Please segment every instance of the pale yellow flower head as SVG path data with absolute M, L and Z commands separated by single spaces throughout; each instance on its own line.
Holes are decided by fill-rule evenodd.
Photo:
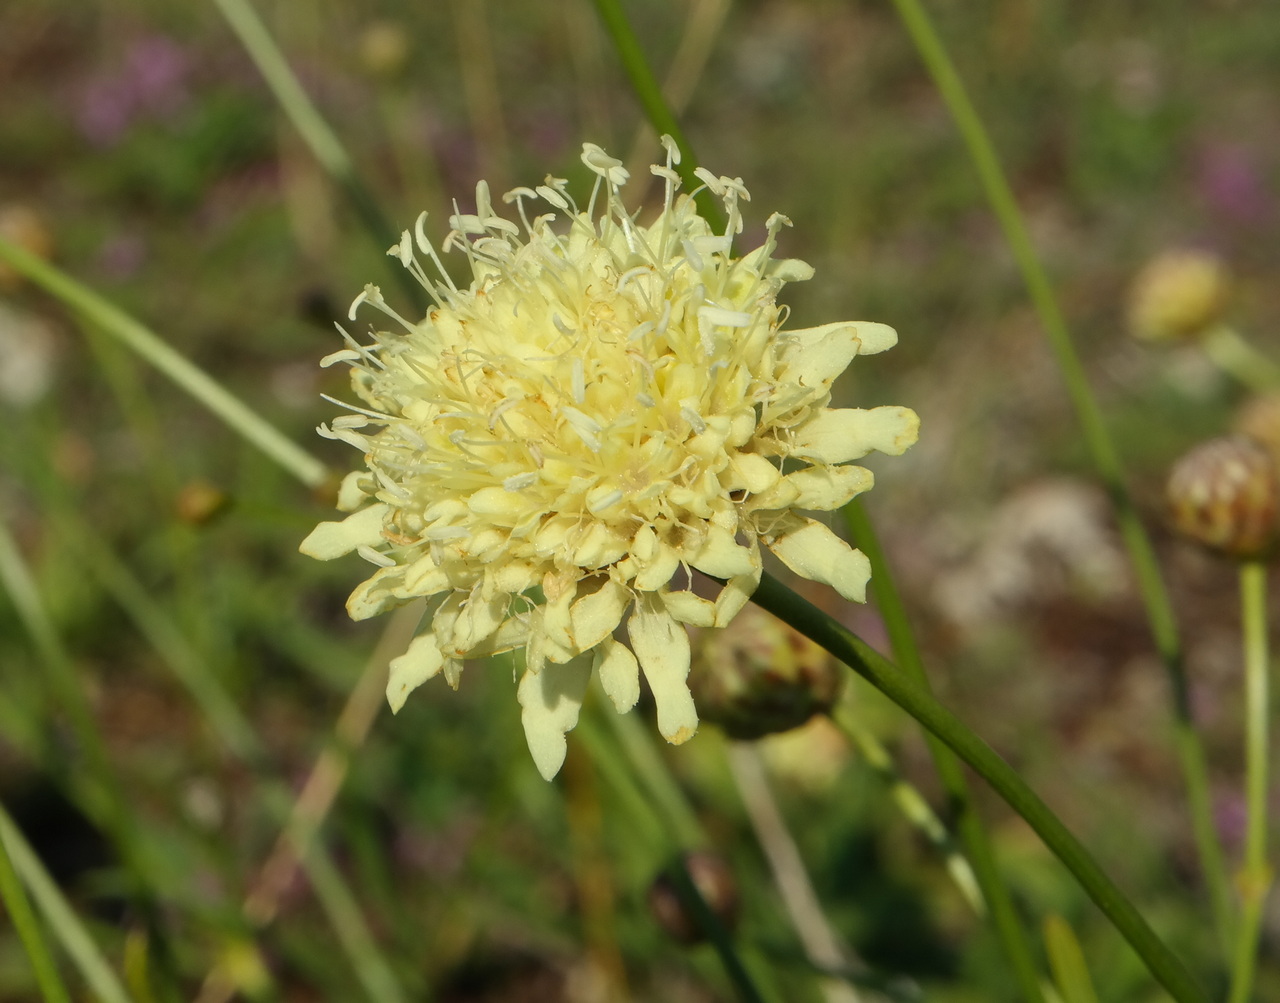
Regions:
M 524 648 L 526 665 L 517 690 L 526 736 L 537 767 L 548 778 L 558 772 L 592 672 L 622 713 L 637 703 L 641 671 L 655 696 L 660 733 L 676 744 L 693 736 L 699 720 L 686 684 L 691 650 L 684 625 L 724 627 L 742 609 L 760 580 L 762 545 L 800 576 L 829 584 L 846 598 L 862 602 L 869 571 L 867 559 L 801 510 L 832 511 L 872 485 L 871 472 L 848 463 L 874 450 L 901 454 L 917 437 L 918 418 L 907 408 L 830 409 L 830 385 L 856 355 L 884 351 L 897 341 L 892 328 L 858 321 L 784 332 L 785 311 L 775 300 L 784 283 L 811 277 L 808 264 L 771 258 L 784 216 L 770 216 L 764 245 L 736 259 L 730 245 L 742 228 L 739 204 L 750 197 L 741 180 L 697 173 L 726 209 L 728 232 L 716 234 L 679 187 L 676 146 L 664 137 L 668 163 L 651 168 L 666 184 L 662 212 L 648 225 L 640 225 L 620 202 L 627 171 L 597 146 L 585 144 L 581 160 L 597 175 L 585 209 L 579 208 L 560 179 L 506 193 L 520 224 L 495 213 L 486 183 L 477 185 L 475 214 L 454 213 L 442 249 L 466 255 L 472 280 L 462 287 L 449 280 L 422 223 L 390 251 L 423 283 L 437 305 L 417 324 L 401 319 L 370 285 L 351 307 L 373 306 L 394 320 L 397 331 L 374 331 L 368 346 L 347 336 L 348 346 L 323 362 L 349 362 L 360 405 L 319 431 L 360 448 L 367 466 L 344 479 L 338 506 L 352 515 L 316 527 L 301 550 L 323 560 L 356 551 L 378 568 L 349 598 L 348 611 L 359 620 L 422 596 L 430 601 L 426 628 L 392 664 L 387 698 L 397 710 L 411 690 L 438 673 L 456 687 L 464 659 Z M 713 600 L 690 591 L 693 569 L 726 582 Z

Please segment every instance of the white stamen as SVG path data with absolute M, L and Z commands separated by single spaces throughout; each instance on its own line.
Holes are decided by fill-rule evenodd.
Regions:
M 531 471 L 506 478 L 503 482 L 503 486 L 506 491 L 513 492 L 521 490 L 531 486 L 538 481 L 539 477 L 537 472 Z
M 589 511 L 596 514 L 608 508 L 623 498 L 625 494 L 620 490 L 614 490 L 600 498 L 589 502 L 587 506 Z
M 403 230 L 399 244 L 388 250 L 388 254 L 397 256 L 403 266 L 409 267 L 413 257 L 411 237 L 408 230 Z
M 390 567 L 396 564 L 395 560 L 374 550 L 365 544 L 356 548 L 356 553 L 365 560 L 379 567 Z
M 363 291 L 355 297 L 349 308 L 348 315 L 348 319 L 352 321 L 356 320 L 356 313 L 360 305 L 368 301 L 370 289 L 376 289 L 376 287 L 367 285 Z
M 748 312 L 734 311 L 711 305 L 705 305 L 698 308 L 698 316 L 715 325 L 734 328 L 742 328 L 750 326 L 754 316 Z
M 609 155 L 598 145 L 590 143 L 584 143 L 581 159 L 586 166 L 599 176 L 607 180 L 610 184 L 620 186 L 626 183 L 629 177 L 629 172 L 622 166 L 623 162 Z
M 698 435 L 706 431 L 707 425 L 701 415 L 692 408 L 687 406 L 682 406 L 680 410 L 681 416 L 687 421 Z
M 725 187 L 722 182 L 722 180 L 704 167 L 697 167 L 694 172 L 695 176 L 704 183 L 709 190 L 718 197 L 722 197 L 725 192 Z
M 360 360 L 362 357 L 358 351 L 348 348 L 331 353 L 320 360 L 320 364 L 321 368 L 327 368 L 339 362 L 347 362 Z
M 444 541 L 464 538 L 470 535 L 470 531 L 465 526 L 440 526 L 436 527 L 430 527 L 422 534 L 425 539 L 432 541 Z
M 681 162 L 682 155 L 678 145 L 672 136 L 664 133 L 660 138 L 660 142 L 664 149 L 671 164 L 678 166 Z
M 696 271 L 702 271 L 704 267 L 703 259 L 691 241 L 684 239 L 681 243 L 685 258 L 692 269 Z
M 575 432 L 594 453 L 600 449 L 600 442 L 598 436 L 602 429 L 598 422 L 575 408 L 565 405 L 560 408 L 561 413 Z
M 539 185 L 536 190 L 538 195 L 554 206 L 562 210 L 566 210 L 570 207 L 568 201 L 558 192 L 546 185 Z

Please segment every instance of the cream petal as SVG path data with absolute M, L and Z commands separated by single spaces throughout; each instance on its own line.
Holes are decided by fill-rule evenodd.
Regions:
M 594 569 L 604 567 L 616 561 L 626 553 L 630 540 L 601 522 L 592 522 L 573 548 L 572 560 L 578 567 Z
M 671 743 L 679 745 L 693 736 L 698 724 L 696 709 L 686 682 L 690 666 L 690 645 L 687 631 L 665 610 L 654 594 L 645 594 L 638 598 L 635 610 L 628 621 L 628 632 L 635 655 L 655 698 L 659 732 Z
M 369 500 L 370 494 L 364 490 L 364 485 L 368 484 L 371 480 L 369 473 L 365 470 L 355 470 L 344 476 L 338 489 L 336 506 L 340 511 L 349 512 L 354 512 Z
M 814 466 L 788 474 L 782 480 L 788 487 L 796 489 L 793 496 L 788 490 L 786 504 L 778 507 L 827 511 L 837 509 L 848 503 L 855 496 L 871 488 L 874 482 L 874 475 L 865 467 L 851 466 Z M 754 510 L 774 507 L 761 503 L 749 506 Z
M 387 567 L 380 570 L 356 587 L 350 595 L 346 603 L 347 612 L 351 619 L 357 621 L 367 619 L 408 602 L 410 598 L 396 595 L 405 569 L 401 567 Z
M 517 697 L 522 710 L 521 717 L 528 746 L 537 769 L 545 781 L 553 779 L 563 763 L 567 750 L 566 734 L 577 724 L 580 709 L 591 674 L 591 660 L 579 658 L 561 665 L 547 664 L 538 672 L 526 670 L 518 686 Z
M 825 409 L 795 428 L 791 440 L 791 455 L 822 463 L 832 464 L 860 458 L 874 449 L 892 455 L 899 455 L 917 440 L 920 419 L 910 409 L 898 406 L 884 406 L 871 409 Z
M 487 599 L 482 596 L 480 589 L 475 589 L 469 596 L 454 626 L 452 641 L 459 653 L 469 656 L 472 650 L 488 640 L 504 622 L 510 607 L 510 595 L 499 593 Z
M 898 340 L 898 336 L 896 330 L 889 326 L 881 323 L 864 321 L 857 321 L 855 325 L 859 344 L 858 355 L 878 354 L 895 346 Z
M 446 595 L 432 616 L 432 628 L 443 653 L 446 658 L 458 658 L 465 657 L 467 649 L 458 645 L 455 640 L 455 629 L 462 614 L 464 604 L 468 596 L 465 592 L 456 591 Z
M 809 390 L 826 391 L 836 377 L 843 372 L 858 352 L 859 342 L 855 325 L 848 322 L 836 322 L 812 328 L 788 332 L 789 346 L 783 357 L 783 365 L 779 373 L 779 380 L 790 382 Z
M 483 642 L 470 649 L 469 657 L 479 658 L 501 653 L 525 646 L 529 638 L 529 625 L 526 617 L 516 616 L 503 621 L 500 627 Z
M 714 524 L 709 524 L 702 546 L 688 559 L 689 563 L 699 571 L 716 578 L 726 579 L 750 572 L 752 568 L 751 551 L 736 542 L 732 533 Z
M 395 589 L 395 595 L 404 598 L 435 595 L 452 587 L 447 575 L 442 569 L 437 566 L 430 554 L 426 554 L 404 568 L 403 583 Z
M 744 446 L 754 436 L 757 426 L 757 416 L 754 408 L 744 406 L 736 410 L 732 416 L 729 436 L 726 444 L 736 449 Z
M 542 576 L 534 562 L 518 560 L 509 560 L 502 564 L 485 567 L 484 575 L 484 587 L 494 592 L 503 592 L 514 594 L 523 593 L 540 582 Z
M 731 457 L 729 470 L 721 477 L 723 487 L 729 491 L 744 490 L 752 494 L 759 494 L 774 486 L 778 481 L 781 475 L 778 467 L 763 455 L 752 453 L 735 453 Z
M 857 602 L 864 602 L 866 584 L 870 577 L 870 562 L 861 552 L 853 549 L 826 526 L 813 520 L 797 518 L 793 520 L 794 528 L 767 542 L 768 547 L 789 568 L 802 577 L 831 586 L 845 598 Z
M 634 580 L 634 585 L 637 590 L 649 592 L 655 591 L 668 583 L 679 567 L 680 557 L 674 549 L 660 542 L 656 553 Z
M 639 666 L 634 654 L 624 643 L 608 637 L 594 649 L 594 667 L 603 688 L 619 713 L 626 713 L 634 707 L 639 697 Z
M 371 546 L 384 542 L 382 533 L 385 517 L 390 507 L 384 503 L 378 503 L 355 512 L 340 522 L 327 521 L 318 524 L 298 547 L 301 553 L 320 560 L 330 560 L 347 554 L 362 546 Z
M 398 713 L 410 692 L 441 671 L 444 659 L 432 631 L 414 637 L 405 653 L 391 660 L 389 664 L 389 675 L 386 692 L 388 702 L 393 713 Z
M 609 578 L 599 590 L 576 600 L 570 611 L 573 640 L 579 650 L 586 651 L 593 648 L 611 634 L 620 622 L 631 599 L 630 590 L 620 583 Z
M 657 536 L 652 527 L 647 524 L 643 524 L 636 533 L 632 539 L 630 550 L 631 555 L 643 562 L 648 562 L 655 556 L 660 546 Z
M 479 515 L 494 516 L 511 520 L 521 515 L 528 507 L 528 500 L 518 492 L 511 492 L 500 486 L 485 487 L 475 492 L 467 499 L 467 506 L 472 513 Z
M 800 496 L 799 488 L 790 480 L 783 477 L 768 490 L 758 495 L 753 495 L 747 499 L 746 506 L 747 511 L 774 510 L 790 508 Z
M 715 620 L 713 626 L 720 628 L 726 627 L 746 605 L 759 585 L 762 573 L 758 570 L 750 575 L 738 576 L 728 581 L 715 602 L 716 610 Z
M 543 604 L 543 634 L 555 645 L 565 649 L 575 648 L 572 631 L 571 608 L 577 594 L 577 581 L 563 588 Z
M 543 626 L 543 612 L 541 607 L 536 607 L 527 614 L 528 626 L 528 633 L 525 648 L 525 659 L 526 671 L 538 673 L 547 662 L 546 649 L 548 644 Z
M 700 597 L 689 591 L 660 591 L 658 594 L 666 610 L 678 621 L 695 627 L 710 627 L 714 625 L 716 614 L 716 605 L 713 601 Z
M 799 259 L 778 259 L 770 262 L 766 272 L 771 278 L 783 283 L 806 281 L 812 278 L 815 273 L 813 266 Z
M 705 426 L 703 431 L 687 440 L 683 446 L 687 451 L 705 461 L 723 453 L 725 442 L 731 433 L 732 425 L 731 420 L 725 415 L 699 416 Z

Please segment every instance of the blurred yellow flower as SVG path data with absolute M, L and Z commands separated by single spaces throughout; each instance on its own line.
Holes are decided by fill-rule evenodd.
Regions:
M 1165 341 L 1196 338 L 1205 334 L 1220 321 L 1225 310 L 1230 290 L 1230 276 L 1224 263 L 1216 255 L 1193 249 L 1166 251 L 1150 261 L 1135 278 L 1130 291 L 1129 322 L 1133 335 L 1144 340 Z
M 628 173 L 599 147 L 585 143 L 581 160 L 597 176 L 585 210 L 578 208 L 561 178 L 507 193 L 521 225 L 495 214 L 486 183 L 477 184 L 475 214 L 454 213 L 442 249 L 466 255 L 472 278 L 461 288 L 450 279 L 423 228 L 425 213 L 392 251 L 428 290 L 436 305 L 419 324 L 400 318 L 369 285 L 351 307 L 374 306 L 404 329 L 401 333 L 374 332 L 371 346 L 352 339 L 323 363 L 349 362 L 360 405 L 319 431 L 361 449 L 368 467 L 346 476 L 338 500 L 346 520 L 322 523 L 302 542 L 302 552 L 324 560 L 356 551 L 379 569 L 351 595 L 347 610 L 358 620 L 419 597 L 430 598 L 428 626 L 392 664 L 387 698 L 397 711 L 413 688 L 438 673 L 456 687 L 464 659 L 525 648 L 525 668 L 517 690 L 527 740 L 539 771 L 549 779 L 559 770 L 592 671 L 621 713 L 636 704 L 642 671 L 655 697 L 659 730 L 672 743 L 690 739 L 699 721 L 688 688 L 690 646 L 684 625 L 724 626 L 746 605 L 761 576 L 761 544 L 802 577 L 830 584 L 847 599 L 863 601 L 869 563 L 824 525 L 795 511 L 836 509 L 873 484 L 870 471 L 846 463 L 875 450 L 898 455 L 916 440 L 919 419 L 907 408 L 829 409 L 831 383 L 856 355 L 884 351 L 897 341 L 892 328 L 859 321 L 786 332 L 776 296 L 783 284 L 813 275 L 804 262 L 771 258 L 784 216 L 770 216 L 764 245 L 736 259 L 730 245 L 742 228 L 739 204 L 750 197 L 741 181 L 697 171 L 700 181 L 725 204 L 727 231 L 717 235 L 679 188 L 677 148 L 665 137 L 666 165 L 651 168 L 666 183 L 663 210 L 649 226 L 639 225 L 619 198 Z M 714 601 L 691 592 L 691 568 L 725 582 Z M 415 245 L 440 277 L 431 277 L 415 255 Z M 624 622 L 629 644 L 613 636 Z

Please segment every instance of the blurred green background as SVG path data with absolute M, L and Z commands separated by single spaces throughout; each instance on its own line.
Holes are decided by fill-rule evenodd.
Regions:
M 781 251 L 814 264 L 817 278 L 786 290 L 795 327 L 854 317 L 895 325 L 900 347 L 855 365 L 838 391 L 851 403 L 906 403 L 922 415 L 922 439 L 904 458 L 881 464 L 869 505 L 906 593 L 943 697 L 1024 773 L 1208 982 L 1216 978 L 1185 806 L 1169 738 L 1167 692 L 1128 569 L 1039 327 L 947 113 L 888 3 L 811 0 L 652 0 L 627 9 L 704 165 L 751 188 L 743 246 L 755 246 L 773 210 L 792 218 Z M 341 604 L 361 575 L 354 559 L 322 565 L 297 555 L 297 542 L 330 511 L 125 349 L 0 269 L 0 510 L 32 570 L 133 812 L 138 852 L 168 944 L 150 936 L 103 822 L 102 798 L 68 705 L 8 600 L 0 600 L 0 795 L 139 999 L 172 971 L 192 999 L 210 969 L 229 960 L 247 997 L 303 1001 L 366 998 L 307 880 L 289 874 L 274 923 L 254 933 L 239 913 L 280 830 L 270 783 L 300 791 L 386 625 L 348 622 Z M 1158 492 L 1169 461 L 1198 438 L 1225 429 L 1243 394 L 1191 348 L 1153 351 L 1126 336 L 1125 286 L 1148 257 L 1174 246 L 1214 250 L 1236 274 L 1230 318 L 1265 350 L 1280 348 L 1280 8 L 1246 0 L 1148 5 L 1050 0 L 948 0 L 930 6 L 1003 158 L 1159 542 L 1186 634 L 1195 708 L 1205 728 L 1221 831 L 1234 858 L 1241 834 L 1237 613 L 1232 570 L 1163 536 Z M 346 378 L 315 363 L 339 345 L 333 324 L 368 280 L 399 296 L 394 270 L 291 128 L 214 4 L 132 0 L 7 0 L 0 9 L 0 230 L 111 298 L 339 471 L 357 459 L 348 447 L 313 436 Z M 576 731 L 563 776 L 545 785 L 526 754 L 509 671 L 469 669 L 457 694 L 435 681 L 362 735 L 321 836 L 406 999 L 714 1001 L 731 997 L 709 949 L 676 946 L 653 922 L 645 893 L 671 849 L 635 813 Z M 480 176 L 497 192 L 555 175 L 584 181 L 580 143 L 597 142 L 635 168 L 627 194 L 637 206 L 658 151 L 588 0 L 403 2 L 260 3 L 259 9 L 396 230 L 427 209 L 439 234 L 455 197 L 466 212 Z M 938 860 L 839 737 L 819 727 L 770 750 L 797 839 L 834 927 L 876 971 L 912 980 L 933 1001 L 1013 999 L 996 943 L 950 886 Z M 724 765 L 723 739 L 708 725 L 690 746 L 663 750 L 713 840 L 734 864 L 745 905 L 739 938 L 777 1000 L 820 1000 Z M 1010 880 L 1032 919 L 1057 910 L 1077 928 L 1103 1001 L 1159 1000 L 1135 958 L 1023 825 L 981 792 Z M 227 690 L 263 747 L 238 757 L 141 629 L 121 569 L 202 673 Z M 939 790 L 918 732 L 860 688 L 849 697 L 927 795 Z M 0 925 L 0 1000 L 32 1000 L 36 991 L 18 939 Z M 1280 914 L 1267 915 L 1259 1000 L 1280 993 Z M 840 613 L 871 642 L 884 643 L 873 608 Z

